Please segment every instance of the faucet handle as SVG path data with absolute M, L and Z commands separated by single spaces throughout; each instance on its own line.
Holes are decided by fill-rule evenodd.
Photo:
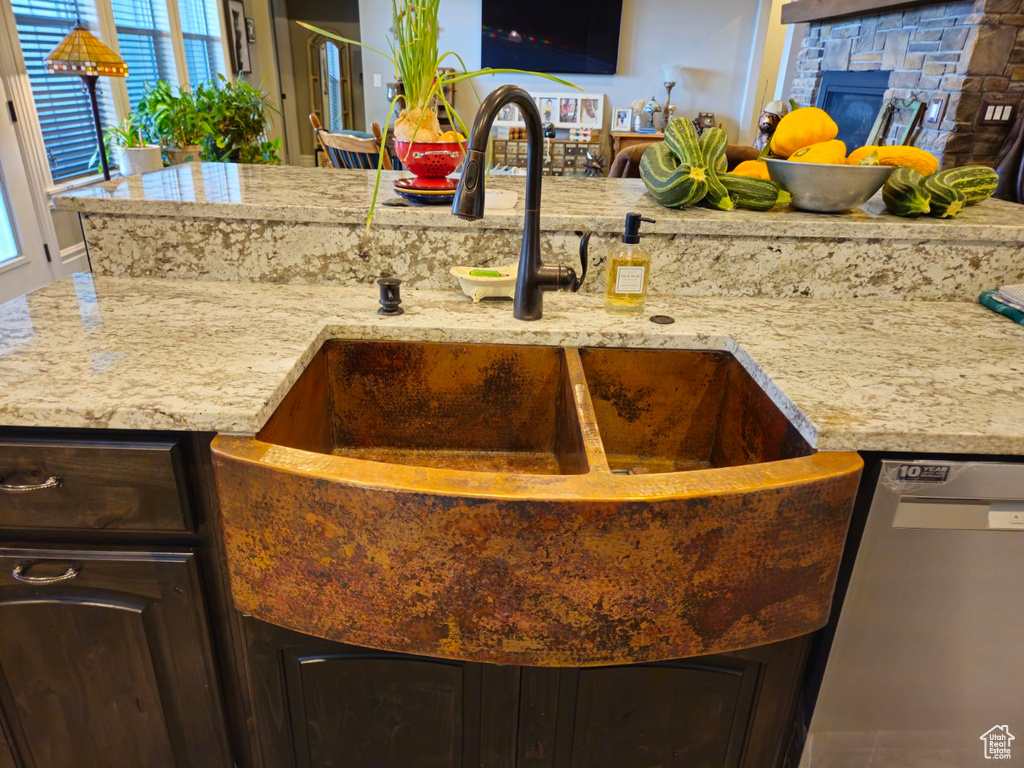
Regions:
M 587 232 L 582 234 L 579 246 L 579 253 L 581 264 L 581 272 L 574 282 L 571 288 L 571 292 L 578 292 L 586 276 L 588 268 L 588 253 L 589 241 L 593 232 Z

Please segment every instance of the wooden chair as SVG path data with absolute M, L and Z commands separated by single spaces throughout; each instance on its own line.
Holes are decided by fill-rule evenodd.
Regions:
M 640 177 L 639 168 L 639 163 L 644 151 L 657 141 L 641 143 L 622 149 L 614 159 L 608 174 L 609 178 L 636 178 Z M 757 148 L 741 145 L 728 144 L 726 153 L 728 171 L 734 169 L 740 162 L 758 158 L 759 154 Z
M 334 134 L 324 130 L 316 113 L 308 115 L 318 140 L 332 166 L 339 169 L 376 169 L 378 164 L 381 144 L 381 132 L 379 124 L 372 123 L 373 135 L 360 132 Z M 383 168 L 389 170 L 393 169 L 389 153 L 385 152 L 383 158 Z

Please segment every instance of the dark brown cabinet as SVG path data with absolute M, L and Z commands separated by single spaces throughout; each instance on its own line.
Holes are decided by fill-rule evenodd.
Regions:
M 347 768 L 424 768 L 481 766 L 481 721 L 488 716 L 486 709 L 494 706 L 482 692 L 484 665 L 383 653 L 322 640 L 249 619 L 245 622 L 258 737 L 264 766 L 343 766 Z
M 372 766 L 376 768 L 461 767 L 512 768 L 681 768 L 685 766 L 769 768 L 780 764 L 793 710 L 796 684 L 807 648 L 801 639 L 734 654 L 643 665 L 579 669 L 501 667 L 412 657 L 331 643 L 249 619 L 245 622 L 258 737 L 265 766 Z
M 0 549 L 0 696 L 15 751 L 24 765 L 40 768 L 81 768 L 85 766 L 227 766 L 231 764 L 219 692 L 214 685 L 213 661 L 195 564 L 191 553 L 139 552 L 92 550 Z

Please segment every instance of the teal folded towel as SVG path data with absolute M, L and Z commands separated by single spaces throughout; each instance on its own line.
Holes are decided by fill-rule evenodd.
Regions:
M 1009 305 L 999 300 L 997 296 L 998 291 L 987 291 L 980 294 L 979 299 L 979 303 L 1000 314 L 1024 326 L 1024 312 Z

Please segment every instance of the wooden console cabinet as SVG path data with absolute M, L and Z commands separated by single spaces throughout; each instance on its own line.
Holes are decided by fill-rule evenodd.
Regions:
M 222 767 L 470 768 L 642 768 L 649 765 L 772 768 L 782 762 L 807 646 L 806 637 L 727 655 L 631 666 L 559 669 L 483 665 L 388 653 L 325 641 L 241 616 L 231 607 L 221 547 L 207 435 L 89 430 L 0 429 L 0 768 Z

